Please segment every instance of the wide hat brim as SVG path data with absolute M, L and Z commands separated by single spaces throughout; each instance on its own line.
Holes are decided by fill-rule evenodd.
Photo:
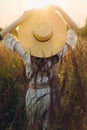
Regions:
M 22 44 L 25 49 L 32 55 L 36 57 L 49 57 L 54 55 L 61 51 L 64 45 L 66 40 L 67 28 L 65 23 L 63 19 L 60 14 L 59 14 L 54 11 L 50 11 L 49 7 L 44 9 L 35 9 L 30 12 L 31 11 L 28 11 L 24 14 L 26 18 L 20 25 L 18 31 L 18 36 L 19 40 Z M 43 36 L 41 40 L 39 40 L 33 35 L 36 33 L 43 35 Z M 48 39 L 44 40 L 43 38 L 47 37 L 44 35 L 47 33 L 51 34 L 50 35 Z

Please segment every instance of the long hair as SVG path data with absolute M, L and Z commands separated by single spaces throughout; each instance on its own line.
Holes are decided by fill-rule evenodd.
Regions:
M 54 56 L 47 58 L 39 58 L 32 56 L 31 55 L 31 60 L 33 75 L 34 80 L 36 87 L 37 85 L 37 76 L 39 72 L 41 74 L 41 78 L 43 78 L 43 74 L 44 72 L 47 77 L 48 77 L 49 83 L 49 85 L 51 89 L 50 90 L 50 101 L 49 116 L 49 122 L 50 128 L 54 127 L 51 125 L 55 124 L 58 118 L 57 116 L 58 114 L 56 113 L 58 108 L 59 110 L 61 106 L 60 105 L 60 96 L 59 85 L 58 78 L 58 74 L 56 75 L 55 73 L 57 72 L 53 71 L 53 67 L 59 62 L 59 57 L 56 55 Z
M 32 56 L 31 57 L 31 63 L 32 67 L 31 65 L 34 80 L 35 84 L 37 84 L 37 76 L 39 72 L 41 75 L 41 80 L 43 77 L 44 72 L 47 77 L 48 77 L 49 81 L 51 76 L 51 78 L 55 75 L 54 72 L 52 70 L 53 66 L 57 63 L 59 62 L 59 57 L 56 55 L 51 57 L 45 58 L 40 58 Z

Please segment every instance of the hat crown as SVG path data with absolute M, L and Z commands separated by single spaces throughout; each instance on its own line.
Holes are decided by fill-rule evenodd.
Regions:
M 50 6 L 49 8 L 43 9 L 34 9 L 33 13 L 31 10 L 31 14 L 28 15 L 28 12 L 26 15 L 27 19 L 24 20 L 21 24 L 18 30 L 18 36 L 20 41 L 25 49 L 32 55 L 38 57 L 49 57 L 56 54 L 60 51 L 61 51 L 64 46 L 66 38 L 67 30 L 66 25 L 64 21 L 60 15 L 53 10 L 50 9 Z
M 42 23 L 44 22 L 37 24 L 36 24 L 34 28 L 33 34 L 36 40 L 44 42 L 50 40 L 52 36 L 53 32 L 51 29 L 50 25 L 46 22 Z

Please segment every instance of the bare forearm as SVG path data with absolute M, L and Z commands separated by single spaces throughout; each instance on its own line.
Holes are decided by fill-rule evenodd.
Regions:
M 67 25 L 68 27 L 73 29 L 76 30 L 78 28 L 76 24 L 71 18 L 71 17 L 64 12 L 60 7 L 59 10 L 59 11 L 62 15 L 67 23 Z
M 10 33 L 22 22 L 20 18 L 18 19 L 8 26 L 0 32 L 1 37 L 4 38 L 4 36 L 8 33 Z
M 15 21 L 8 26 L 0 32 L 0 34 L 2 38 L 3 40 L 3 38 L 7 33 L 11 33 L 14 29 L 27 19 L 29 17 L 29 13 L 30 15 L 32 10 L 29 11 L 25 11 L 24 14 Z
M 73 28 L 71 29 L 77 30 L 78 28 L 78 27 L 74 21 L 73 21 L 69 15 L 65 13 L 63 9 L 62 9 L 58 6 L 54 6 L 52 7 L 55 12 L 57 13 L 57 11 L 61 14 L 66 22 L 66 23 L 68 27 L 69 28 Z

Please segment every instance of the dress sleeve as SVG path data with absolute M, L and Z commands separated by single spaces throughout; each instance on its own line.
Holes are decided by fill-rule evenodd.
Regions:
M 29 54 L 27 53 L 25 53 L 23 57 L 24 64 L 25 66 L 27 79 L 29 79 L 30 78 L 32 74 L 31 63 L 31 58 Z
M 3 42 L 4 46 L 11 50 L 16 52 L 22 57 L 26 70 L 26 76 L 28 77 L 31 72 L 31 64 L 30 55 L 27 53 L 19 42 L 18 40 L 17 42 L 16 36 L 15 38 L 12 34 L 8 33 L 7 33 L 3 39 Z
M 74 30 L 70 29 L 69 29 L 67 33 L 66 43 L 73 49 L 75 48 L 77 41 L 77 35 Z
M 4 36 L 3 41 L 4 46 L 11 50 L 17 52 L 22 58 L 25 53 L 25 51 L 21 45 L 17 40 L 16 37 L 9 33 L 8 33 Z
M 63 48 L 60 52 L 59 54 L 61 57 L 65 55 L 69 48 L 74 49 L 76 45 L 77 41 L 77 35 L 74 30 L 70 29 L 69 29 L 67 33 L 67 35 L 64 47 Z

